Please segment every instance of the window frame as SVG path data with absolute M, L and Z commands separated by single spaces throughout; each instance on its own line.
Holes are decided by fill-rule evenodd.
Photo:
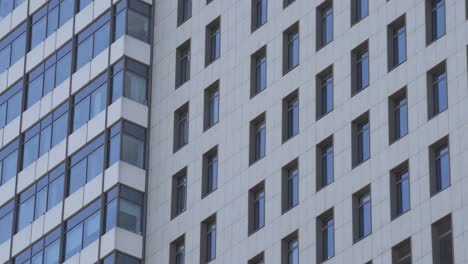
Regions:
M 189 39 L 182 43 L 176 50 L 176 79 L 175 86 L 176 90 L 178 88 L 190 80 L 191 48 L 191 39 Z
M 189 141 L 190 125 L 190 121 L 189 102 L 186 102 L 174 112 L 174 142 L 173 153 L 175 153 L 187 145 L 188 145 Z
M 217 60 L 221 57 L 221 17 L 218 17 L 208 24 L 205 29 L 206 34 L 205 49 L 205 67 L 207 67 Z

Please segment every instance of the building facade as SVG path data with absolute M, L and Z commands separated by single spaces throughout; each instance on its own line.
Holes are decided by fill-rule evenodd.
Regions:
M 291 264 L 308 263 L 405 264 L 409 263 L 438 264 L 467 263 L 468 177 L 465 173 L 468 150 L 468 57 L 468 0 L 61 0 L 0 0 L 0 263 L 166 263 L 171 264 L 202 263 Z

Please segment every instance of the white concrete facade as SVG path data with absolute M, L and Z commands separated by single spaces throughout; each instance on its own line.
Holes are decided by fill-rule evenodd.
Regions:
M 333 42 L 316 51 L 316 9 L 323 0 L 297 0 L 284 9 L 282 1 L 268 0 L 268 23 L 251 33 L 251 0 L 214 0 L 207 4 L 205 0 L 193 0 L 192 17 L 177 27 L 177 1 L 155 0 L 155 40 L 154 45 L 150 156 L 148 186 L 148 207 L 145 258 L 147 263 L 170 263 L 170 243 L 185 235 L 185 264 L 200 263 L 201 222 L 215 213 L 217 226 L 216 257 L 211 263 L 235 264 L 244 263 L 263 251 L 266 264 L 281 264 L 281 240 L 297 230 L 299 239 L 300 263 L 316 263 L 316 218 L 333 207 L 335 224 L 335 256 L 326 263 L 387 264 L 392 263 L 392 247 L 411 236 L 412 263 L 432 264 L 431 224 L 451 213 L 452 220 L 454 263 L 468 263 L 468 206 L 466 164 L 468 153 L 468 89 L 467 61 L 468 27 L 465 0 L 445 0 L 446 34 L 430 45 L 426 45 L 425 0 L 369 0 L 369 17 L 351 26 L 351 1 L 333 0 Z M 451 186 L 431 197 L 428 148 L 444 136 L 449 136 Z M 407 159 L 409 164 L 411 209 L 396 219 L 391 218 L 390 193 L 390 171 Z M 427 72 L 442 61 L 446 62 L 448 89 L 448 109 L 433 118 L 428 119 Z M 372 211 L 372 234 L 357 243 L 353 242 L 352 194 L 369 185 L 371 189 Z M 403 88 L 407 88 L 409 134 L 389 145 L 388 97 Z M 387 66 L 387 26 L 402 15 L 406 17 L 407 60 L 390 72 Z M 369 160 L 352 168 L 352 121 L 369 110 L 371 148 Z M 367 39 L 369 48 L 370 86 L 351 97 L 351 51 Z M 334 183 L 316 192 L 316 145 L 333 134 L 334 152 Z M 282 214 L 281 167 L 298 158 L 299 174 L 299 205 Z M 316 121 L 316 75 L 333 64 L 334 111 Z M 298 136 L 282 143 L 282 99 L 299 88 L 300 119 Z M 248 191 L 263 180 L 265 185 L 265 227 L 249 236 L 248 227 Z M 266 119 L 266 157 L 249 166 L 249 122 L 265 111 Z M 300 65 L 283 76 L 283 31 L 299 22 L 300 46 Z M 267 52 L 267 88 L 254 97 L 250 96 L 250 56 L 265 45 Z M 216 146 L 218 150 L 219 160 L 218 189 L 203 199 L 201 194 L 203 154 Z M 218 79 L 220 94 L 220 123 L 205 131 L 203 126 L 204 110 L 204 90 Z M 221 57 L 205 68 L 205 27 L 218 16 L 221 22 Z M 187 167 L 187 210 L 171 219 L 172 176 Z M 173 153 L 174 112 L 189 101 L 189 144 Z M 174 83 L 176 72 L 176 48 L 189 39 L 191 44 L 190 80 L 176 89 Z

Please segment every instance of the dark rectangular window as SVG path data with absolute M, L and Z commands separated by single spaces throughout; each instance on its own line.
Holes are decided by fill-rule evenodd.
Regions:
M 75 154 L 70 158 L 70 167 L 68 185 L 68 195 L 73 193 L 99 175 L 103 172 L 104 168 L 104 142 L 105 140 L 104 135 L 101 135 Z
M 22 157 L 22 168 L 24 169 L 59 143 L 67 137 L 68 117 L 69 104 L 67 102 L 45 117 L 35 125 L 26 131 L 23 136 Z
M 0 0 L 0 20 L 7 16 L 10 13 L 17 7 L 22 4 L 26 0 Z
M 177 22 L 178 20 L 178 26 L 182 25 L 183 23 L 192 17 L 192 0 L 178 0 L 178 17 Z
M 354 241 L 355 243 L 362 239 L 371 234 L 372 230 L 372 214 L 371 194 L 370 185 L 357 192 L 353 195 L 353 225 Z
M 30 48 L 31 50 L 36 47 L 39 43 L 43 41 L 60 27 L 66 23 L 69 19 L 73 17 L 74 13 L 74 0 L 61 0 L 57 1 L 52 1 L 45 5 L 31 16 L 31 27 Z
M 250 259 L 247 264 L 263 264 L 265 263 L 264 258 L 264 252 L 261 252 L 261 253 Z
M 392 220 L 399 216 L 410 210 L 410 181 L 409 174 L 408 161 L 403 162 L 403 163 L 391 170 L 390 175 L 390 183 L 391 205 L 391 212 Z
M 26 44 L 27 24 L 23 23 L 15 30 L 9 34 L 0 41 L 0 73 L 2 73 L 13 65 L 18 61 L 25 56 L 26 52 L 27 42 Z
M 316 36 L 317 42 L 317 50 L 318 50 L 325 46 L 333 40 L 333 0 L 326 0 L 325 2 L 318 6 L 316 10 L 317 18 L 317 32 Z
M 299 133 L 299 94 L 298 89 L 283 99 L 283 142 L 284 142 L 295 136 Z
M 203 156 L 203 166 L 202 189 L 202 197 L 205 197 L 213 192 L 217 189 L 218 183 L 218 152 L 217 146 L 206 152 Z
M 250 165 L 261 159 L 265 156 L 266 152 L 266 127 L 265 114 L 263 113 L 256 118 L 250 122 Z
M 252 31 L 254 31 L 259 28 L 267 22 L 267 0 L 251 0 L 252 2 L 252 9 L 251 7 L 252 13 Z
M 426 0 L 426 42 L 428 45 L 445 35 L 446 27 L 445 22 L 446 24 L 445 17 L 445 0 Z
M 284 264 L 299 264 L 299 240 L 298 231 L 296 231 L 282 239 L 281 245 L 282 249 L 281 251 L 282 258 L 281 263 Z
M 410 264 L 412 263 L 411 244 L 411 239 L 409 238 L 405 240 L 396 245 L 392 248 L 392 264 Z
M 364 89 L 369 86 L 369 54 L 368 42 L 366 41 L 361 44 L 353 50 L 351 54 L 352 58 L 352 88 L 352 95 L 356 94 Z
M 111 103 L 122 97 L 128 98 L 141 104 L 148 105 L 148 93 L 147 91 L 149 75 L 149 70 L 147 66 L 129 58 L 124 58 L 112 66 L 111 89 Z
M 76 65 L 75 70 L 79 69 L 94 58 L 104 50 L 109 47 L 110 43 L 110 25 L 111 15 L 110 11 L 108 11 L 79 34 L 76 38 Z
M 431 195 L 434 195 L 441 191 L 445 190 L 447 188 L 451 185 L 450 168 L 449 143 L 448 135 L 430 146 L 429 148 L 430 162 L 431 193 Z
M 205 43 L 206 48 L 205 55 L 206 57 L 205 62 L 205 66 L 207 66 L 216 60 L 220 57 L 221 47 L 221 22 L 220 17 L 218 17 L 206 27 L 206 45 Z
M 428 115 L 429 119 L 445 111 L 448 107 L 448 87 L 447 83 L 446 62 L 444 61 L 430 70 L 427 74 L 428 98 Z
M 28 108 L 38 101 L 70 77 L 72 66 L 72 42 L 69 42 L 63 47 L 30 72 L 27 75 L 26 104 L 26 108 Z
M 68 259 L 99 238 L 100 234 L 101 218 L 101 199 L 99 199 L 89 205 L 67 221 L 66 220 L 65 227 L 64 261 Z
M 298 161 L 294 160 L 287 165 L 283 167 L 282 172 L 282 209 L 283 213 L 298 205 L 299 201 L 299 174 Z
M 295 2 L 297 0 L 283 0 L 283 9 L 287 7 L 291 4 Z
M 317 191 L 331 184 L 334 180 L 334 161 L 333 140 L 333 136 L 330 136 L 317 145 L 316 150 L 317 163 L 316 164 L 317 172 L 316 170 L 317 183 L 316 181 L 317 187 Z
M 328 260 L 333 257 L 334 257 L 335 253 L 335 248 L 334 221 L 334 213 L 332 208 L 318 217 L 317 218 L 317 227 L 316 231 L 317 237 L 317 263 L 322 263 Z
M 207 219 L 202 222 L 201 227 L 201 248 L 200 257 L 201 255 L 200 263 L 207 263 L 213 261 L 216 257 L 216 247 L 217 233 L 216 214 L 211 216 Z
M 109 135 L 109 142 L 108 147 L 109 151 L 108 158 L 108 162 L 109 166 L 120 160 L 137 167 L 144 169 L 145 167 L 145 159 L 146 133 L 146 129 L 132 123 L 125 121 L 121 121 L 110 128 Z
M 352 0 L 351 3 L 351 25 L 353 25 L 357 23 L 368 16 L 369 12 L 369 0 Z
M 319 119 L 327 114 L 333 110 L 333 66 L 330 66 L 321 72 L 316 76 L 316 118 Z
M 63 200 L 64 190 L 64 182 L 65 164 L 62 164 L 21 193 L 18 200 L 17 209 L 16 232 L 18 232 L 51 209 Z
M 357 166 L 370 158 L 370 127 L 369 116 L 368 111 L 357 118 L 352 122 L 352 143 L 353 163 L 353 167 Z
M 433 264 L 454 264 L 453 241 L 452 224 L 452 220 L 451 213 L 436 222 L 432 224 L 432 244 Z
M 170 264 L 184 264 L 185 262 L 185 235 L 183 235 L 174 241 L 173 241 L 170 246 Z
M 256 52 L 251 56 L 251 97 L 253 97 L 262 91 L 266 89 L 267 83 L 267 64 L 266 45 Z
M 190 64 L 191 58 L 190 54 L 191 52 L 190 43 L 190 39 L 181 44 L 177 49 L 176 54 L 176 88 L 182 85 L 186 82 L 190 80 Z
M 188 144 L 189 136 L 189 104 L 188 102 L 182 106 L 177 110 L 175 111 L 174 116 L 174 152 L 175 152 L 183 147 Z
M 249 235 L 259 230 L 265 226 L 265 195 L 264 182 L 261 182 L 249 190 Z
M 23 81 L 21 80 L 15 84 L 3 93 L 0 97 L 0 128 L 4 128 L 7 125 L 14 120 L 19 117 L 22 111 L 22 105 L 23 85 Z
M 406 87 L 401 89 L 389 97 L 389 129 L 390 143 L 392 143 L 407 135 L 408 133 L 408 102 L 406 92 Z
M 0 152 L 0 186 L 4 184 L 10 180 L 17 175 L 18 169 L 18 154 L 19 140 L 16 140 L 11 143 L 3 148 Z
M 14 258 L 14 263 L 60 263 L 60 247 L 62 238 L 61 235 L 61 227 L 58 227 L 39 240 L 35 242 L 21 253 Z
M 148 4 L 141 1 L 133 0 L 125 0 L 117 3 L 115 9 L 114 36 L 113 40 L 116 40 L 125 34 L 133 37 L 144 42 L 149 43 L 150 41 L 150 37 L 151 5 Z
M 187 198 L 187 168 L 185 168 L 175 174 L 172 178 L 172 218 L 174 218 L 185 211 L 186 210 Z
M 107 82 L 108 74 L 104 73 L 78 92 L 78 93 L 73 96 L 73 115 L 72 130 L 73 132 L 84 125 L 90 120 L 106 109 L 107 104 L 108 84 Z
M 299 24 L 297 21 L 296 23 L 283 32 L 283 75 L 290 71 L 298 65 L 299 65 Z
M 105 230 L 106 232 L 116 226 L 137 234 L 142 234 L 143 228 L 143 216 L 144 194 L 138 191 L 122 185 L 118 185 L 110 190 L 106 193 L 106 206 L 105 211 L 106 215 L 105 220 Z
M 14 201 L 12 200 L 1 207 L 0 208 L 0 226 L 2 226 L 2 232 L 0 232 L 0 244 L 2 244 L 6 241 L 12 238 L 13 232 L 14 207 Z
M 220 94 L 219 85 L 219 79 L 205 89 L 204 94 L 204 102 L 205 100 L 204 107 L 204 129 L 206 130 L 216 125 L 219 121 Z
M 387 34 L 388 42 L 387 40 L 388 52 L 388 69 L 389 71 L 406 61 L 407 56 L 406 39 L 406 20 L 405 15 L 403 15 L 390 24 L 387 28 Z

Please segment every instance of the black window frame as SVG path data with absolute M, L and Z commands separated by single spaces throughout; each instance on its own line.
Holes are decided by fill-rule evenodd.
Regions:
M 174 142 L 173 153 L 177 152 L 189 143 L 189 135 L 190 117 L 189 102 L 186 102 L 174 112 Z
M 148 97 L 149 75 L 149 67 L 146 65 L 139 62 L 128 57 L 125 57 L 120 60 L 111 66 L 111 88 L 110 103 L 113 103 L 120 98 L 124 97 L 144 105 L 148 105 L 149 101 Z M 143 101 L 141 101 L 131 97 L 127 89 L 127 80 L 128 78 L 127 73 L 133 74 L 145 80 L 145 97 Z M 121 78 L 121 82 L 116 81 L 118 74 L 122 74 Z
M 178 88 L 190 80 L 190 76 L 191 52 L 191 39 L 189 39 L 182 43 L 176 50 L 176 71 L 175 86 L 176 90 Z

